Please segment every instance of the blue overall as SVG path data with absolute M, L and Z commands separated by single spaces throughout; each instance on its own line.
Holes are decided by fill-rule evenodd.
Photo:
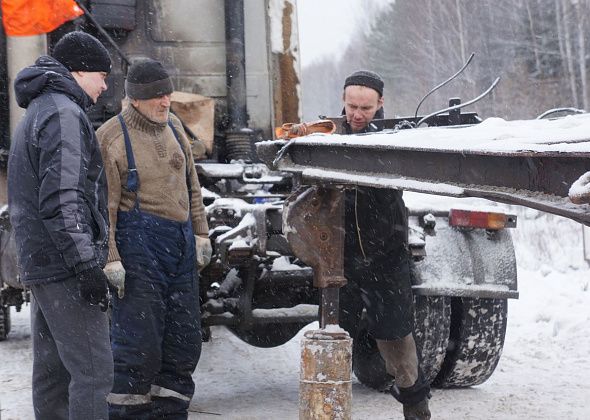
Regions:
M 116 243 L 126 272 L 124 299 L 119 299 L 115 294 L 112 316 L 112 346 L 114 361 L 114 384 L 110 397 L 110 419 L 186 419 L 190 400 L 195 386 L 191 376 L 195 369 L 201 353 L 201 339 L 198 282 L 198 272 L 195 266 L 195 243 L 190 216 L 186 222 L 176 222 L 141 211 L 138 192 L 139 181 L 128 131 L 123 119 L 119 116 L 124 135 L 128 166 L 127 190 L 136 192 L 135 206 L 129 212 L 119 211 L 116 232 Z M 180 144 L 178 134 L 170 122 L 169 124 Z

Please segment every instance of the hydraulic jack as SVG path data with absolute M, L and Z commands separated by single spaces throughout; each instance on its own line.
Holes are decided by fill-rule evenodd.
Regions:
M 351 373 L 352 369 L 352 341 L 347 332 L 338 326 L 339 301 L 339 288 L 346 284 L 343 265 L 344 249 L 344 190 L 336 186 L 328 188 L 314 186 L 294 193 L 285 202 L 283 218 L 283 232 L 286 236 L 295 255 L 314 269 L 314 286 L 320 288 L 320 305 L 319 310 L 320 330 L 306 331 L 301 346 L 301 358 L 299 408 L 299 418 L 303 420 L 330 419 L 351 419 L 352 395 Z

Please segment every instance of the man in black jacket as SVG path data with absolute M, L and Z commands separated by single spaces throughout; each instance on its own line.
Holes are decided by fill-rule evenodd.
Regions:
M 414 325 L 413 302 L 410 278 L 410 260 L 407 237 L 408 233 L 406 208 L 402 196 L 402 191 L 364 187 L 345 192 L 345 273 L 348 283 L 341 291 L 340 325 L 355 338 L 364 308 L 366 311 L 369 334 L 375 339 L 381 355 L 385 361 L 387 372 L 396 378 L 391 390 L 392 395 L 403 405 L 405 419 L 430 419 L 428 401 L 430 388 L 421 371 L 413 334 Z M 347 134 L 366 133 L 380 130 L 379 124 L 372 120 L 383 118 L 383 81 L 378 74 L 368 71 L 357 71 L 346 78 L 343 96 L 345 121 L 344 129 Z
M 105 79 L 111 67 L 111 60 L 105 47 L 95 38 L 83 32 L 70 32 L 55 45 L 53 57 L 41 56 L 33 65 L 22 70 L 14 81 L 17 103 L 27 110 L 12 139 L 8 168 L 8 196 L 11 222 L 15 232 L 20 275 L 24 285 L 30 288 L 32 293 L 31 320 L 33 347 L 33 403 L 36 419 L 108 419 L 106 397 L 112 386 L 113 363 L 109 340 L 109 326 L 105 312 L 108 302 L 106 277 L 102 269 L 107 257 L 108 223 L 106 180 L 99 148 L 94 131 L 86 112 L 106 88 Z

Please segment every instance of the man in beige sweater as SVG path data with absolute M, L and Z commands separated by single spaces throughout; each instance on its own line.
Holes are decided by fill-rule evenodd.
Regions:
M 199 184 L 193 161 L 190 144 L 179 120 L 169 112 L 172 83 L 167 72 L 159 62 L 147 59 L 135 63 L 130 67 L 125 85 L 129 103 L 120 114 L 106 122 L 97 132 L 107 174 L 109 219 L 111 224 L 108 263 L 105 271 L 120 293 L 114 298 L 112 318 L 112 345 L 115 368 L 114 386 L 108 399 L 111 419 L 156 418 L 186 418 L 190 400 L 194 391 L 192 376 L 200 356 L 201 340 L 197 261 L 202 267 L 212 255 L 207 222 Z

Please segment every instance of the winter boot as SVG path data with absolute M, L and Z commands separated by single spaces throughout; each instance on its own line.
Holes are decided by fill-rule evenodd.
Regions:
M 428 381 L 426 381 L 420 369 L 419 370 L 418 379 L 415 384 L 408 388 L 399 387 L 394 383 L 390 390 L 393 397 L 403 405 L 404 418 L 407 420 L 429 420 L 431 417 L 428 401 L 430 397 L 430 387 Z
M 403 404 L 403 412 L 405 420 L 431 420 L 431 414 L 429 408 L 428 397 L 426 397 L 416 404 Z

